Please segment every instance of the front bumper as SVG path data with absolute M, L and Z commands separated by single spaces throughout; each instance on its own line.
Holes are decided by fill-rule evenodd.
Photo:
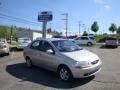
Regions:
M 91 67 L 82 69 L 73 68 L 72 73 L 74 78 L 84 78 L 92 76 L 99 72 L 101 70 L 102 62 L 99 62 L 99 63 Z
M 28 45 L 17 45 L 17 49 L 23 49 Z

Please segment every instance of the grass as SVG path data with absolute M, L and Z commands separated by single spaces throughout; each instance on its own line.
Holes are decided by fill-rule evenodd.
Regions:
M 112 36 L 113 37 L 117 37 L 117 38 L 119 41 L 120 43 L 120 34 L 116 34 L 114 35 L 96 35 L 95 39 L 97 43 L 104 43 L 107 37 Z

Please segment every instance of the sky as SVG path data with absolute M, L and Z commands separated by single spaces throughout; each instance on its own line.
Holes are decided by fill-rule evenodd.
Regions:
M 47 11 L 52 11 L 53 16 L 53 20 L 47 24 L 47 28 L 51 27 L 51 28 L 60 32 L 65 32 L 65 21 L 61 19 L 65 19 L 65 16 L 61 14 L 66 13 L 68 13 L 68 33 L 71 34 L 78 34 L 79 28 L 79 21 L 81 25 L 80 30 L 80 32 L 86 31 L 90 33 L 94 33 L 92 32 L 91 32 L 90 28 L 94 21 L 97 21 L 99 26 L 99 30 L 98 33 L 107 33 L 109 32 L 108 28 L 110 27 L 111 23 L 116 23 L 117 27 L 118 26 L 120 25 L 120 14 L 119 10 L 120 6 L 120 0 L 0 0 L 0 23 L 2 25 L 15 25 L 19 27 L 31 28 L 33 29 L 42 30 L 42 23 L 37 21 L 38 13 L 38 12 Z M 34 24 L 25 22 L 23 23 L 9 20 L 2 16 L 1 15 L 2 14 L 7 15 L 19 18 L 24 19 L 31 22 L 35 22 Z

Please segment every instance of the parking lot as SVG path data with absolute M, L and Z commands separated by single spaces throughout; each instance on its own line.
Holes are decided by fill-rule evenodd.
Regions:
M 41 68 L 35 67 L 34 67 L 31 69 L 27 68 L 23 57 L 23 51 L 12 51 L 10 54 L 10 56 L 1 56 L 0 59 L 0 90 L 63 90 L 61 89 L 66 90 L 68 89 L 73 90 L 120 90 L 120 47 L 116 48 L 100 48 L 100 46 L 95 46 L 91 47 L 83 47 L 97 54 L 101 59 L 103 63 L 102 70 L 95 76 L 83 79 L 74 79 L 73 81 L 69 82 L 64 82 L 59 79 L 56 74 L 56 73 L 51 72 Z

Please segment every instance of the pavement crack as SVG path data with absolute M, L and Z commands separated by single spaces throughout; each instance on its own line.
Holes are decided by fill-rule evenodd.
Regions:
M 93 80 L 95 82 L 103 83 L 107 83 L 110 84 L 108 83 L 120 84 L 120 82 L 107 82 L 103 81 Z

